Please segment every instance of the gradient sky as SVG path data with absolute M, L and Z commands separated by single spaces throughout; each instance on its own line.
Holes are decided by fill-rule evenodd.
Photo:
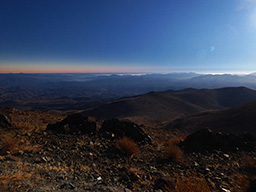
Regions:
M 256 71 L 256 0 L 199 0 L 193 1 L 181 0 L 57 0 L 0 0 L 0 72 L 138 72 L 173 72 L 186 71 L 214 73 L 223 72 L 231 73 L 252 72 Z

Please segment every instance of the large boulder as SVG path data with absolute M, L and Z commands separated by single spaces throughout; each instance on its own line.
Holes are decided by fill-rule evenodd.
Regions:
M 137 142 L 148 143 L 152 143 L 152 141 L 150 137 L 146 134 L 144 132 L 140 127 L 140 126 L 132 122 L 125 121 L 121 121 L 117 119 L 112 119 L 114 120 L 108 120 L 104 121 L 104 122 L 100 130 L 99 129 L 99 134 L 103 136 L 109 135 L 113 135 L 114 133 L 114 137 L 117 138 L 127 137 Z
M 75 134 L 89 134 L 96 133 L 96 122 L 92 121 L 89 120 L 88 117 L 83 116 L 80 114 L 74 114 L 69 116 L 60 122 L 59 122 L 55 124 L 49 124 L 46 129 L 46 131 L 51 131 L 56 133 Z
M 255 141 L 252 135 L 243 135 L 239 136 L 231 134 L 223 134 L 219 132 L 215 133 L 208 129 L 202 129 L 198 131 L 187 136 L 187 138 L 180 144 L 184 147 L 184 151 L 188 153 L 191 152 L 199 152 L 203 153 L 208 152 L 212 152 L 216 150 L 219 150 L 227 152 L 235 152 L 239 150 L 242 151 L 248 151 L 255 150 Z

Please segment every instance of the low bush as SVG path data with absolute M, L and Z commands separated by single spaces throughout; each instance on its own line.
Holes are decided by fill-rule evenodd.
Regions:
M 23 151 L 32 152 L 37 152 L 42 148 L 38 145 L 30 145 L 32 144 L 28 141 L 25 141 L 21 138 L 19 137 L 15 138 L 12 134 L 6 133 L 4 134 L 0 134 L 0 155 L 5 155 L 8 153 L 14 154 L 18 152 L 19 150 Z
M 247 176 L 245 175 L 236 174 L 234 175 L 233 175 L 234 191 L 247 191 L 247 190 L 249 186 L 249 180 Z
M 251 157 L 247 155 L 243 155 L 241 159 L 240 158 L 241 164 L 242 166 L 248 168 L 252 168 L 256 169 L 256 159 L 255 157 Z
M 12 153 L 13 152 L 17 152 L 18 150 L 18 146 L 19 140 L 13 137 L 9 134 L 1 134 L 0 137 L 0 155 L 4 155 L 8 153 L 8 152 Z
M 132 140 L 126 137 L 124 137 L 116 141 L 116 145 L 115 143 L 117 149 L 121 151 L 123 153 L 129 156 L 132 156 L 139 151 L 139 148 L 136 143 Z
M 173 160 L 177 160 L 176 161 L 181 159 L 183 155 L 183 154 L 179 146 L 178 146 L 180 142 L 180 139 L 178 138 L 174 138 L 170 140 L 164 144 L 165 148 L 165 152 L 167 157 Z
M 211 191 L 205 179 L 204 178 L 200 178 L 196 176 L 191 176 L 186 178 L 182 178 L 178 176 L 174 192 L 209 192 Z

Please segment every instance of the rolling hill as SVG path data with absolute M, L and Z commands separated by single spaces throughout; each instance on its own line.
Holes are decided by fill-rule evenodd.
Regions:
M 92 109 L 89 109 L 83 112 L 84 115 L 93 116 L 99 119 L 110 119 L 112 118 L 129 119 L 138 123 L 146 123 L 163 124 L 171 121 L 178 117 L 194 114 L 204 111 L 226 109 L 232 107 L 234 107 L 251 102 L 256 101 L 256 91 L 243 87 L 229 87 L 231 88 L 209 89 L 187 89 L 180 91 L 149 92 L 149 93 L 108 103 Z
M 218 132 L 240 134 L 246 133 L 250 133 L 256 136 L 256 102 L 252 102 L 254 103 L 249 103 L 241 106 L 225 110 L 219 111 L 215 111 L 202 113 L 195 115 L 190 116 L 177 119 L 164 127 L 172 130 L 177 129 L 182 131 L 191 132 L 204 128 L 208 128 L 214 131 Z

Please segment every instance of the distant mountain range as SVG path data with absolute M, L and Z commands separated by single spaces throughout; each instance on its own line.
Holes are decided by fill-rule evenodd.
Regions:
M 189 88 L 200 89 L 213 89 L 225 87 L 233 87 L 244 86 L 256 90 L 256 77 L 255 73 L 243 76 L 226 74 L 222 75 L 208 75 L 192 73 L 173 73 L 169 74 L 137 74 L 133 75 L 127 74 L 0 74 L 0 106 L 5 106 L 17 108 L 23 110 L 51 110 L 68 111 L 83 110 L 88 108 L 95 107 L 107 102 L 114 101 L 118 99 L 144 94 L 152 91 L 181 90 Z
M 209 89 L 187 89 L 180 91 L 176 91 L 152 92 L 145 94 L 108 103 L 95 108 L 86 110 L 83 114 L 89 116 L 93 116 L 99 119 L 110 119 L 112 118 L 129 119 L 133 121 L 148 124 L 163 124 L 171 121 L 178 117 L 194 114 L 204 111 L 225 109 L 238 106 L 244 104 L 251 102 L 256 102 L 256 91 L 243 87 L 229 87 L 231 88 Z

